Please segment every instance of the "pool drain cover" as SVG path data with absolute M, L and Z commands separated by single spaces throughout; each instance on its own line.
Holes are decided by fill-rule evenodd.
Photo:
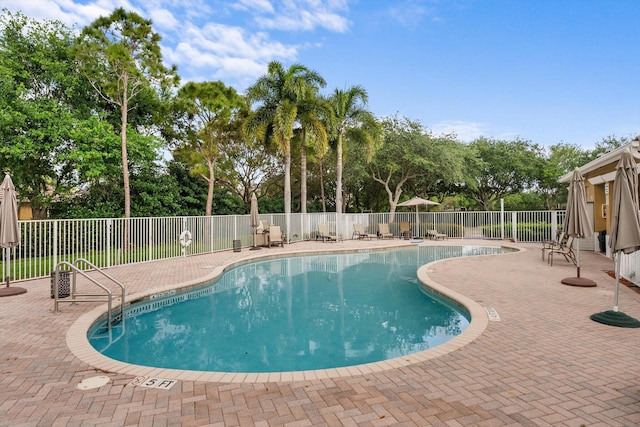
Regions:
M 103 386 L 109 382 L 109 377 L 105 376 L 95 376 L 97 377 L 92 377 L 82 380 L 76 387 L 81 390 L 85 390 L 97 388 Z
M 494 308 L 490 307 L 484 307 L 486 311 L 490 321 L 499 321 L 501 320 L 499 315 L 497 311 Z

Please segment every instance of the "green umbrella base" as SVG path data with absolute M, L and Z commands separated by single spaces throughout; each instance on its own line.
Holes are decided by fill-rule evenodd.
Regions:
M 597 322 L 608 325 L 621 327 L 632 328 L 640 328 L 640 321 L 637 320 L 623 313 L 618 311 L 609 310 L 603 312 L 594 314 L 590 316 L 591 319 Z
M 22 294 L 27 292 L 27 290 L 23 288 L 19 287 L 7 287 L 3 288 L 0 288 L 0 297 L 3 297 L 17 295 Z
M 573 277 L 569 278 L 561 279 L 561 283 L 567 285 L 571 286 L 584 287 L 593 287 L 598 286 L 595 284 L 597 283 L 592 280 L 586 278 L 578 277 Z

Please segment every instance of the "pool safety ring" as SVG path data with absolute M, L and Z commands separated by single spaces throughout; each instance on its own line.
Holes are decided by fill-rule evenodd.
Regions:
M 190 231 L 188 230 L 184 230 L 180 235 L 180 244 L 181 244 L 183 248 L 185 248 L 191 245 L 192 241 L 192 236 Z

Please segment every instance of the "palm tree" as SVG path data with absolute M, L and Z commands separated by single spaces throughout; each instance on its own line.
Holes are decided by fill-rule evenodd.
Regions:
M 326 129 L 322 119 L 331 114 L 326 101 L 313 93 L 307 99 L 302 102 L 298 110 L 300 128 L 296 129 L 300 139 L 300 171 L 301 177 L 300 181 L 301 191 L 301 213 L 307 213 L 307 183 L 306 179 L 307 171 L 307 147 L 312 148 L 319 152 L 326 152 L 328 139 Z
M 318 87 L 324 87 L 325 83 L 324 79 L 317 73 L 300 64 L 294 64 L 285 70 L 281 63 L 273 61 L 269 63 L 267 73 L 258 79 L 256 83 L 247 89 L 247 96 L 250 101 L 259 103 L 259 105 L 247 122 L 247 129 L 263 141 L 276 143 L 283 154 L 285 167 L 284 198 L 286 221 L 287 241 L 291 233 L 290 223 L 291 205 L 291 140 L 294 134 L 294 128 L 299 118 L 299 108 L 310 95 L 317 93 Z
M 357 84 L 345 90 L 335 89 L 334 93 L 327 99 L 331 108 L 334 122 L 334 132 L 335 136 L 334 145 L 337 157 L 336 172 L 336 210 L 338 214 L 343 212 L 342 197 L 343 145 L 346 140 L 360 144 L 367 144 L 370 154 L 378 134 L 378 126 L 373 115 L 365 107 L 368 101 L 368 96 L 366 90 Z

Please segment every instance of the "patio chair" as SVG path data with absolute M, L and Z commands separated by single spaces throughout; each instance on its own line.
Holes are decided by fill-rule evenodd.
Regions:
M 354 224 L 354 232 L 352 236 L 352 238 L 356 237 L 359 239 L 367 239 L 371 240 L 371 238 L 375 238 L 378 236 L 375 234 L 366 232 L 363 225 L 361 224 Z
M 553 267 L 553 258 L 554 254 L 558 254 L 563 255 L 567 262 L 571 262 L 576 265 L 576 258 L 575 254 L 573 250 L 573 243 L 574 239 L 573 236 L 569 236 L 564 244 L 556 248 L 549 250 L 548 261 Z
M 545 240 L 541 243 L 543 245 L 541 249 L 542 259 L 544 261 L 546 252 L 551 250 L 560 248 L 567 241 L 567 237 L 563 231 L 560 231 L 557 235 L 555 240 Z
M 270 248 L 272 244 L 281 245 L 279 246 L 284 247 L 284 243 L 282 234 L 280 226 L 277 226 L 273 225 L 269 227 L 269 246 Z
M 393 239 L 394 235 L 390 232 L 389 225 L 388 223 L 379 223 L 379 237 L 383 239 L 385 238 L 389 238 Z
M 328 241 L 337 241 L 337 237 L 335 234 L 331 234 L 326 224 L 318 224 L 317 229 L 318 229 L 318 233 L 316 237 L 316 239 L 321 238 L 323 242 Z
M 411 234 L 411 230 L 410 223 L 408 222 L 400 222 L 400 237 L 406 239 L 404 240 L 408 240 L 411 239 L 412 235 Z
M 439 233 L 437 230 L 433 229 L 427 232 L 427 238 L 435 240 L 439 240 L 439 239 L 443 240 L 447 238 L 448 237 L 447 235 L 443 233 Z

